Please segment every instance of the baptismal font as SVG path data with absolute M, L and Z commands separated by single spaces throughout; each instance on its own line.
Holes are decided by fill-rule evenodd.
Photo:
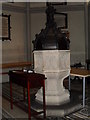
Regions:
M 46 26 L 44 30 L 43 28 L 39 34 L 36 34 L 36 38 L 33 42 L 34 48 L 33 55 L 34 53 L 34 71 L 40 73 L 45 74 L 45 75 L 47 78 L 45 85 L 45 89 L 46 105 L 50 105 L 50 106 L 54 105 L 58 106 L 66 103 L 70 101 L 70 97 L 69 92 L 68 90 L 64 88 L 63 84 L 63 80 L 67 77 L 69 76 L 70 72 L 70 54 L 69 45 L 70 41 L 67 39 L 67 35 L 61 31 L 61 29 L 57 27 L 57 25 L 54 19 L 54 16 L 55 10 L 53 6 L 49 4 L 47 7 L 46 11 L 47 19 Z M 42 90 L 41 89 L 37 92 L 36 96 L 36 100 L 42 103 L 43 98 L 42 94 Z M 47 114 L 49 114 L 48 111 Z

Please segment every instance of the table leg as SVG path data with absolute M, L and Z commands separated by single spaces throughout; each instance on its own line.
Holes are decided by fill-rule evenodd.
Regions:
M 24 102 L 26 97 L 25 94 L 25 88 L 23 86 L 23 96 Z
M 43 104 L 44 116 L 44 120 L 46 117 L 46 108 L 45 95 L 45 81 L 44 79 L 43 91 Z
M 83 77 L 83 107 L 85 107 L 85 77 Z
M 30 98 L 30 83 L 28 79 L 27 85 L 28 97 L 28 114 L 29 120 L 31 120 L 31 111 Z
M 71 85 L 70 81 L 71 83 L 70 78 L 70 74 L 69 76 L 69 90 L 71 90 L 71 89 L 70 83 Z

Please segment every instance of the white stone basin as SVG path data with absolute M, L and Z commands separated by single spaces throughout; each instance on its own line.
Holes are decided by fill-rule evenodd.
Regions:
M 45 83 L 45 87 L 46 103 L 48 105 L 59 105 L 63 104 L 67 102 L 69 102 L 69 91 L 64 88 L 63 84 L 63 80 L 68 76 L 69 76 L 70 72 L 70 51 L 68 50 L 45 50 L 41 51 L 34 51 L 34 71 L 40 73 L 45 74 L 45 75 L 47 78 Z M 37 100 L 42 103 L 43 98 L 42 95 L 42 89 L 41 89 L 37 92 L 36 96 L 36 100 Z

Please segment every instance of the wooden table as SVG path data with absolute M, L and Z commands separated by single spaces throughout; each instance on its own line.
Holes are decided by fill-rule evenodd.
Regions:
M 90 70 L 83 69 L 77 68 L 71 68 L 69 79 L 69 91 L 71 89 L 70 86 L 70 76 L 76 76 L 84 78 L 83 79 L 83 107 L 85 107 L 85 83 L 86 77 L 90 77 Z
M 18 84 L 19 85 L 25 88 L 27 88 L 28 96 L 28 110 L 29 120 L 31 120 L 31 109 L 30 105 L 31 107 L 30 102 L 30 88 L 34 88 L 41 87 L 43 88 L 43 111 L 37 113 L 36 115 L 43 113 L 44 113 L 44 118 L 42 119 L 46 118 L 46 111 L 45 96 L 45 78 L 46 80 L 45 75 L 37 73 L 29 73 L 21 71 L 10 71 L 9 73 L 10 87 L 10 91 L 11 105 L 11 109 L 13 109 L 13 104 L 12 89 L 12 83 Z

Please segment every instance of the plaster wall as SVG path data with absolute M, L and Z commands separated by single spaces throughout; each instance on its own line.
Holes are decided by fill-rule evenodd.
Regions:
M 24 2 L 22 1 L 23 2 L 18 1 L 16 2 L 6 2 L 2 4 L 4 4 L 14 6 L 25 7 L 25 0 Z
M 3 41 L 2 44 L 2 63 L 13 62 L 27 61 L 26 60 L 26 55 L 25 40 L 26 42 L 25 35 L 26 34 L 25 31 L 26 31 L 25 28 L 25 15 L 23 13 L 7 12 L 5 11 L 2 13 L 6 14 L 10 14 L 11 16 L 11 23 L 10 21 L 11 25 L 11 41 L 7 40 L 9 41 Z
M 77 63 L 78 62 L 82 62 L 80 63 L 85 64 L 85 30 L 84 15 L 84 11 L 74 11 L 72 12 L 68 12 L 68 27 L 70 34 L 70 38 L 71 44 L 70 42 L 71 57 L 71 64 Z
M 30 2 L 30 8 L 40 7 L 38 8 L 42 7 L 45 7 L 46 5 L 46 3 L 44 2 Z
M 46 18 L 46 14 L 44 13 L 32 13 L 31 16 L 31 40 L 32 41 L 34 40 L 35 40 L 35 35 L 40 33 L 41 29 L 44 29 L 45 28 Z M 31 45 L 33 51 L 33 46 L 32 42 L 30 43 L 32 44 Z M 31 50 L 31 53 L 33 56 L 32 52 Z
M 7 40 L 9 41 L 2 41 L 2 63 L 17 62 L 27 61 L 26 45 L 26 28 L 25 21 L 26 23 L 25 19 L 26 21 L 25 17 L 25 13 L 16 12 L 14 11 L 15 12 L 11 11 L 7 11 L 3 10 L 3 14 L 11 15 L 10 19 L 11 31 L 11 41 Z M 2 82 L 7 82 L 8 80 L 8 75 L 3 75 L 2 78 Z M 9 71 L 8 70 L 8 69 L 4 69 L 3 72 Z M 13 69 L 15 69 L 14 67 Z
M 88 22 L 89 25 L 88 30 L 89 28 L 88 33 L 88 57 L 90 60 L 90 22 Z M 90 5 L 89 3 L 88 14 L 88 21 L 90 21 Z

